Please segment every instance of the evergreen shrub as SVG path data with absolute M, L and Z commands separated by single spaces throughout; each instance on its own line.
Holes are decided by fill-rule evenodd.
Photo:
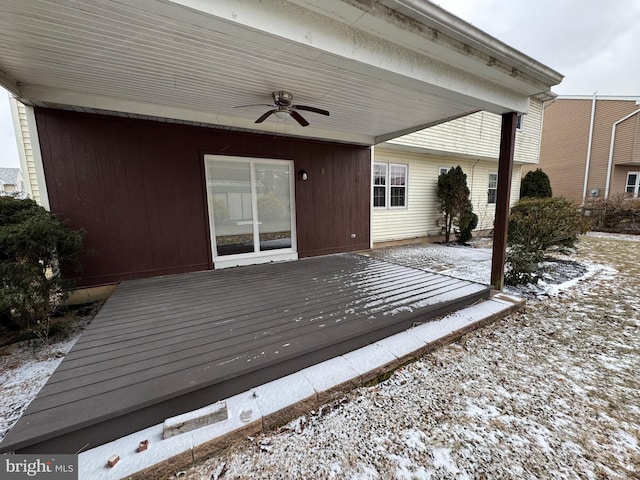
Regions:
M 548 198 L 523 198 L 511 209 L 508 230 L 507 270 L 505 276 L 505 283 L 512 285 L 527 283 L 537 283 L 540 275 L 540 264 L 551 253 L 567 254 L 573 252 L 579 240 L 579 235 L 585 230 L 585 221 L 576 205 L 572 202 L 562 197 L 552 197 Z
M 523 178 L 521 182 L 520 198 L 543 198 L 552 197 L 552 190 L 549 177 L 539 168 L 534 171 L 529 171 Z
M 84 231 L 71 229 L 56 217 L 30 199 L 19 199 L 12 197 L 0 197 L 0 325 L 12 329 L 32 328 L 48 320 L 53 311 L 62 303 L 66 295 L 66 291 L 73 283 L 71 276 L 78 271 Z

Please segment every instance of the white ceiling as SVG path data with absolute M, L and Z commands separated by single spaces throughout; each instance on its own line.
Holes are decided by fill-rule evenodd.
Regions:
M 124 112 L 224 126 L 371 144 L 484 108 L 492 108 L 497 114 L 517 104 L 524 111 L 528 95 L 544 90 L 537 81 L 518 92 L 514 76 L 491 70 L 492 79 L 389 41 L 397 27 L 390 24 L 388 32 L 380 33 L 380 18 L 376 24 L 378 36 L 284 0 L 243 1 L 185 0 L 168 1 L 100 0 L 3 0 L 0 4 L 0 83 L 29 104 L 44 106 L 70 105 L 88 109 Z M 302 111 L 312 126 L 302 128 L 292 119 L 284 121 L 272 116 L 260 125 L 253 123 L 268 107 L 234 107 L 257 103 L 271 103 L 271 91 L 288 90 L 294 94 L 294 102 L 330 110 L 330 117 Z M 479 59 L 476 63 L 486 71 L 489 67 Z M 504 86 L 495 82 L 503 75 Z M 352 5 L 344 8 L 357 14 Z

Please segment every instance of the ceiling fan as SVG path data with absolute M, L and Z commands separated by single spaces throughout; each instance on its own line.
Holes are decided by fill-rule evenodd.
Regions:
M 287 114 L 294 118 L 302 127 L 308 126 L 309 122 L 299 114 L 297 110 L 312 112 L 327 116 L 330 115 L 329 111 L 309 106 L 292 104 L 293 96 L 290 92 L 284 91 L 277 91 L 272 93 L 274 104 L 261 104 L 243 105 L 234 108 L 257 106 L 273 107 L 268 111 L 258 118 L 254 123 L 261 123 L 271 115 L 275 114 L 280 117 L 278 114 Z

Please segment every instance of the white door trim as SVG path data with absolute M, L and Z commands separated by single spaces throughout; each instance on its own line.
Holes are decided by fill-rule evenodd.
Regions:
M 250 165 L 251 200 L 252 206 L 254 252 L 230 255 L 217 255 L 215 223 L 209 186 L 206 186 L 207 201 L 210 230 L 210 242 L 215 270 L 216 269 L 278 261 L 294 260 L 298 259 L 297 248 L 295 201 L 295 181 L 294 162 L 289 160 L 265 158 L 214 155 L 204 154 L 205 182 L 208 178 L 209 162 L 220 161 L 246 163 Z M 259 228 L 256 187 L 255 171 L 254 164 L 289 164 L 289 191 L 291 223 L 291 247 L 274 250 L 260 251 Z

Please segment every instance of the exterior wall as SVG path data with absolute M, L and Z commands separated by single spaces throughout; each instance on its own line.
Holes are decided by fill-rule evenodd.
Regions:
M 40 204 L 41 202 L 36 173 L 36 168 L 33 156 L 32 142 L 29 128 L 26 109 L 25 105 L 18 101 L 14 98 L 10 96 L 10 103 L 13 119 L 21 166 L 21 170 L 24 178 L 25 192 L 34 200 Z
M 640 164 L 640 114 L 636 114 L 617 125 L 614 143 L 613 158 L 613 165 L 632 162 L 636 162 Z
M 441 235 L 441 229 L 437 224 L 439 217 L 436 192 L 439 167 L 451 168 L 459 165 L 467 175 L 467 183 L 471 191 L 471 197 L 475 212 L 479 218 L 478 229 L 492 229 L 495 216 L 495 204 L 487 204 L 488 180 L 489 173 L 497 173 L 497 161 L 475 161 L 447 156 L 436 156 L 385 148 L 379 145 L 375 150 L 375 161 L 408 164 L 408 187 L 407 208 L 401 209 L 373 208 L 372 221 L 372 237 L 374 242 L 381 242 L 437 235 Z M 520 166 L 514 166 L 510 201 L 512 205 L 518 200 L 520 183 Z
M 432 153 L 445 152 L 461 157 L 468 156 L 475 159 L 480 158 L 498 160 L 501 126 L 501 116 L 496 114 L 482 111 L 466 116 L 389 141 L 388 143 L 416 147 L 423 149 Z M 537 163 L 539 154 L 542 119 L 542 101 L 531 98 L 529 114 L 523 116 L 523 128 L 516 131 L 516 138 L 514 158 L 515 163 Z
M 295 162 L 295 172 L 306 169 L 310 179 L 304 182 L 296 175 L 295 185 L 298 252 L 300 257 L 369 248 L 371 152 L 368 148 L 157 122 L 46 109 L 36 109 L 36 117 L 51 210 L 70 222 L 72 226 L 86 228 L 85 245 L 95 253 L 84 260 L 82 285 L 94 285 L 129 279 L 213 268 L 212 261 L 204 171 L 204 154 L 289 159 Z
M 549 177 L 554 195 L 562 195 L 571 200 L 577 202 L 582 201 L 584 171 L 587 154 L 591 109 L 591 100 L 587 99 L 563 101 L 558 100 L 545 108 L 541 142 L 540 163 L 535 168 L 527 167 L 523 169 L 523 176 L 530 170 L 541 168 Z
M 611 198 L 612 196 L 619 195 L 626 191 L 627 172 L 640 172 L 640 165 L 630 166 L 621 166 L 623 165 L 613 168 L 611 183 L 610 188 L 610 193 L 609 197 Z
M 563 196 L 577 203 L 582 203 L 583 199 L 584 178 L 587 158 L 592 102 L 592 97 L 560 97 L 545 109 L 539 168 L 549 175 L 554 195 Z M 639 105 L 634 99 L 608 98 L 597 98 L 595 111 L 591 153 L 587 184 L 587 195 L 593 189 L 598 189 L 600 198 L 604 197 L 610 146 L 612 125 L 638 109 Z M 614 159 L 616 163 L 628 163 L 633 161 L 638 141 L 636 133 L 639 129 L 633 122 L 634 115 L 629 123 L 623 122 L 617 128 L 616 143 L 614 151 Z M 619 167 L 613 168 L 610 195 L 624 191 L 624 185 L 619 180 L 625 169 L 617 171 Z M 523 174 L 532 168 L 526 167 Z

